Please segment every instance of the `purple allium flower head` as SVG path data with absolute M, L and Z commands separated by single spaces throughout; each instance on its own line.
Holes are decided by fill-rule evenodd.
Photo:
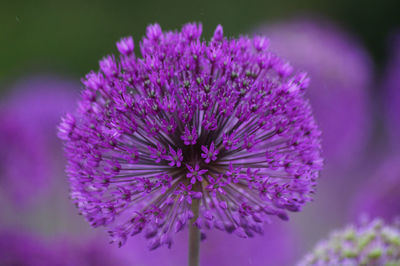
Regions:
M 356 215 L 363 214 L 369 217 L 381 217 L 390 220 L 395 218 L 400 215 L 400 155 L 392 155 L 382 162 L 373 173 L 373 175 L 362 185 L 360 187 L 353 200 L 352 206 L 350 209 L 351 215 L 354 219 Z
M 122 53 L 119 57 L 109 56 L 100 60 L 100 72 L 90 72 L 83 81 L 85 88 L 75 113 L 66 115 L 59 126 L 59 137 L 64 140 L 69 163 L 67 169 L 70 178 L 72 199 L 92 226 L 107 226 L 114 241 L 122 245 L 128 237 L 142 232 L 151 239 L 150 248 L 154 249 L 161 245 L 171 246 L 173 233 L 182 229 L 194 215 L 191 209 L 192 200 L 200 200 L 200 215 L 194 224 L 203 231 L 212 227 L 246 237 L 262 232 L 261 223 L 273 215 L 287 220 L 286 211 L 298 211 L 311 197 L 322 162 L 320 155 L 319 131 L 316 127 L 308 101 L 304 99 L 304 91 L 309 79 L 304 73 L 294 73 L 287 63 L 268 50 L 268 41 L 262 37 L 252 39 L 245 37 L 230 40 L 223 37 L 222 27 L 218 26 L 211 42 L 201 41 L 202 25 L 186 24 L 181 31 L 163 32 L 158 24 L 147 27 L 147 36 L 140 43 L 141 58 L 131 53 Z M 132 155 L 136 160 L 127 160 Z
M 384 105 L 386 113 L 386 126 L 388 130 L 390 142 L 397 150 L 400 145 L 400 123 L 399 119 L 400 109 L 400 46 L 400 31 L 394 35 L 390 43 L 393 45 L 390 50 L 390 58 L 386 72 L 384 83 L 384 95 L 385 93 Z
M 331 23 L 323 20 L 295 19 L 287 22 L 261 26 L 257 31 L 265 34 L 271 39 L 271 49 L 284 56 L 297 68 L 306 70 L 312 78 L 309 88 L 306 93 L 309 98 L 315 114 L 316 120 L 320 125 L 322 133 L 322 142 L 323 154 L 326 161 L 326 168 L 335 168 L 339 165 L 347 166 L 359 155 L 369 137 L 368 133 L 370 128 L 369 97 L 368 90 L 373 81 L 372 68 L 372 61 L 367 53 L 359 43 L 350 36 Z
M 56 128 L 60 116 L 71 110 L 74 105 L 75 94 L 80 85 L 52 76 L 37 75 L 21 79 L 12 86 L 9 93 L 0 103 L 0 175 L 1 193 L 16 203 L 24 205 L 30 203 L 49 187 L 52 175 L 57 172 L 62 173 L 63 164 L 65 164 L 61 151 L 61 143 L 55 136 Z
M 302 259 L 298 265 L 332 266 L 341 265 L 357 266 L 358 265 L 400 265 L 400 229 L 398 225 L 385 225 L 380 219 L 376 219 L 360 226 L 349 226 L 341 230 L 333 232 L 327 239 L 322 241 L 316 245 L 314 249 Z

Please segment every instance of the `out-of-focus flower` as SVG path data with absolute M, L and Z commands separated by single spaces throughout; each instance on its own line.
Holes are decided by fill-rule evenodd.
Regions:
M 357 41 L 330 23 L 322 20 L 298 19 L 286 22 L 268 25 L 258 28 L 257 33 L 265 33 L 271 40 L 271 50 L 275 51 L 289 60 L 294 67 L 306 70 L 312 77 L 309 88 L 306 93 L 309 98 L 315 114 L 316 120 L 322 131 L 322 146 L 327 170 L 351 165 L 363 149 L 369 136 L 371 119 L 368 90 L 373 81 L 371 60 L 367 53 Z
M 400 231 L 398 225 L 385 225 L 380 219 L 376 219 L 360 226 L 349 226 L 344 229 L 332 233 L 329 238 L 318 243 L 314 249 L 302 259 L 298 265 L 312 265 L 327 266 L 346 265 L 350 266 L 365 265 L 400 265 Z
M 390 140 L 390 145 L 394 145 L 395 148 L 398 149 L 400 145 L 400 121 L 399 117 L 400 113 L 400 32 L 393 36 L 393 40 L 390 42 L 392 46 L 389 53 L 390 57 L 386 71 L 386 74 L 384 78 L 384 106 L 386 113 L 386 126 L 389 134 Z
M 237 237 L 220 232 L 216 232 L 210 235 L 203 243 L 201 249 L 201 265 L 223 265 L 238 266 L 264 266 L 291 265 L 296 258 L 302 254 L 297 254 L 297 248 L 300 242 L 295 233 L 287 226 L 280 226 L 283 224 L 277 224 L 272 227 L 267 225 L 263 236 L 244 241 Z
M 77 87 L 74 83 L 50 76 L 34 76 L 20 81 L 12 87 L 8 95 L 0 103 L 0 175 L 1 193 L 15 202 L 24 205 L 37 197 L 53 182 L 51 177 L 55 172 L 58 168 L 58 176 L 62 171 L 61 161 L 63 161 L 60 152 L 61 146 L 56 137 L 56 126 L 59 120 L 59 116 L 72 109 Z
M 352 208 L 350 209 L 352 218 L 357 218 L 354 216 L 358 216 L 362 214 L 368 217 L 381 217 L 390 220 L 400 215 L 400 155 L 393 155 L 395 156 L 389 157 L 380 164 L 374 172 L 373 176 L 369 177 L 365 183 L 363 183 L 355 196 L 353 201 Z
M 66 238 L 52 240 L 43 238 L 39 236 L 14 230 L 1 231 L 0 235 L 0 265 L 16 265 L 39 266 L 51 266 L 55 265 L 62 266 L 85 266 L 102 265 L 106 266 L 117 265 L 140 265 L 138 264 L 129 264 L 133 262 L 119 256 L 114 252 L 110 250 L 108 245 L 100 241 L 85 239 L 78 242 L 74 242 Z
M 288 227 L 289 223 L 278 223 L 273 226 L 266 225 L 264 235 L 259 237 L 252 238 L 245 241 L 232 234 L 227 234 L 219 230 L 207 235 L 206 239 L 201 243 L 200 265 L 216 265 L 247 266 L 245 265 L 260 266 L 291 265 L 300 255 L 298 246 L 301 242 L 296 233 Z M 174 238 L 174 249 L 166 249 L 160 248 L 149 252 L 146 247 L 146 239 L 136 238 L 132 239 L 120 248 L 113 245 L 109 247 L 111 251 L 116 253 L 117 256 L 129 262 L 133 265 L 143 266 L 154 265 L 177 266 L 183 266 L 187 265 L 187 259 L 186 254 L 188 250 L 187 239 L 187 230 Z
M 192 204 L 200 204 L 200 214 L 194 224 L 202 230 L 216 228 L 246 238 L 263 232 L 262 222 L 275 215 L 287 221 L 287 211 L 297 211 L 310 200 L 322 164 L 319 139 L 320 133 L 315 124 L 308 101 L 304 99 L 304 91 L 310 81 L 304 73 L 293 74 L 291 66 L 268 50 L 268 40 L 262 37 L 231 39 L 223 38 L 222 27 L 218 26 L 210 43 L 200 40 L 202 25 L 185 24 L 180 32 L 163 32 L 158 24 L 147 27 L 147 36 L 141 42 L 142 59 L 133 54 L 133 41 L 129 38 L 122 39 L 117 46 L 121 53 L 117 61 L 113 55 L 100 60 L 100 72 L 90 72 L 83 81 L 85 87 L 76 112 L 65 116 L 59 128 L 59 137 L 64 140 L 67 155 L 72 199 L 92 226 L 107 226 L 114 241 L 122 245 L 128 237 L 143 232 L 150 241 L 150 249 L 172 244 L 172 234 L 181 230 L 196 215 L 191 211 Z
M 89 237 L 78 240 L 72 240 L 66 237 L 64 239 L 60 238 L 54 240 L 48 245 L 52 247 L 53 251 L 59 259 L 64 260 L 60 263 L 54 265 L 77 266 L 94 266 L 98 265 L 111 266 L 115 265 L 122 266 L 135 265 L 139 266 L 146 265 L 144 260 L 142 261 L 136 259 L 134 250 L 126 250 L 123 252 L 129 252 L 126 256 L 122 256 L 122 252 L 116 248 L 111 248 L 109 243 L 105 242 L 103 237 Z
M 56 75 L 46 74 L 38 74 L 23 78 L 14 84 L 8 91 L 8 95 L 1 101 L 1 106 L 13 111 L 12 117 L 17 117 L 23 121 L 27 127 L 31 127 L 35 130 L 47 135 L 46 140 L 50 136 L 54 136 L 54 132 L 57 132 L 55 128 L 59 122 L 60 116 L 68 112 L 76 106 L 76 98 L 79 94 L 80 85 L 76 82 L 70 80 Z M 52 137 L 50 140 L 54 142 L 57 138 Z
M 43 242 L 32 236 L 29 236 L 17 231 L 4 231 L 0 233 L 0 265 L 28 265 L 32 266 L 47 265 L 56 265 L 57 260 L 55 255 L 49 250 Z
M 47 182 L 49 177 L 49 170 L 45 167 L 48 162 L 48 158 L 43 145 L 43 136 L 39 134 L 30 128 L 26 128 L 20 119 L 13 117 L 13 112 L 8 112 L 1 109 L 0 114 L 0 177 L 1 191 L 3 195 L 17 203 L 26 203 L 34 195 L 48 186 Z

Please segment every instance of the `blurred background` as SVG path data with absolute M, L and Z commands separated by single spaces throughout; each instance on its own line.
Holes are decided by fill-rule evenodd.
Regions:
M 91 69 L 96 69 L 98 58 L 116 50 L 114 44 L 121 36 L 132 35 L 137 42 L 145 32 L 145 28 L 148 24 L 157 22 L 165 29 L 174 29 L 189 21 L 202 21 L 206 40 L 210 37 L 217 23 L 223 25 L 226 36 L 236 36 L 247 33 L 259 24 L 288 18 L 299 15 L 316 14 L 332 19 L 362 40 L 377 64 L 381 66 L 387 58 L 386 47 L 387 35 L 398 27 L 400 19 L 398 15 L 399 5 L 398 1 L 349 1 L 345 0 L 331 1 L 319 0 L 297 1 L 284 0 L 280 1 L 215 1 L 209 0 L 193 1 L 79 1 L 57 2 L 56 1 L 3 1 L 0 16 L 1 29 L 0 42 L 2 63 L 0 67 L 0 80 L 7 80 L 32 70 L 49 69 L 80 77 Z
M 62 115 L 74 109 L 75 100 L 79 97 L 80 79 L 91 70 L 97 70 L 99 60 L 105 55 L 118 52 L 114 43 L 127 34 L 133 36 L 136 50 L 148 24 L 158 22 L 164 30 L 179 29 L 186 22 L 202 22 L 203 36 L 209 40 L 217 24 L 224 25 L 224 36 L 235 37 L 242 35 L 265 34 L 271 38 L 271 48 L 284 56 L 296 67 L 310 72 L 312 83 L 309 94 L 318 121 L 327 132 L 323 144 L 325 155 L 325 168 L 313 203 L 307 205 L 301 213 L 290 214 L 290 222 L 274 221 L 267 229 L 265 237 L 247 242 L 245 250 L 241 240 L 218 233 L 202 244 L 202 265 L 292 265 L 320 239 L 334 229 L 356 221 L 363 215 L 372 216 L 379 215 L 390 221 L 399 213 L 400 177 L 398 147 L 400 92 L 400 74 L 399 1 L 350 1 L 346 0 L 272 1 L 214 1 L 210 0 L 194 1 L 45 1 L 2 1 L 0 12 L 0 162 L 0 265 L 12 265 L 12 249 L 22 265 L 59 265 L 185 265 L 186 259 L 185 245 L 186 236 L 180 236 L 181 243 L 169 250 L 147 252 L 145 241 L 132 239 L 131 244 L 121 249 L 109 245 L 104 230 L 90 228 L 68 200 L 68 182 L 63 170 L 65 162 L 60 141 L 56 137 L 56 126 Z M 26 249 L 18 249 L 18 243 L 29 243 L 28 238 L 37 244 L 40 238 L 44 245 L 30 254 Z M 216 257 L 232 256 L 233 252 L 241 254 L 230 261 Z M 59 253 L 68 258 L 61 264 Z M 36 258 L 29 262 L 22 257 Z M 105 251 L 111 253 L 104 257 Z M 370 205 L 364 206 L 369 199 Z

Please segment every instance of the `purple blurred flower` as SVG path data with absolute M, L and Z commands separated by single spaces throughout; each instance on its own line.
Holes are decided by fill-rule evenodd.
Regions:
M 362 150 L 369 136 L 370 123 L 369 100 L 368 90 L 373 81 L 371 60 L 367 53 L 357 41 L 330 23 L 322 20 L 296 19 L 288 22 L 263 26 L 255 32 L 266 34 L 271 40 L 271 50 L 275 51 L 286 58 L 297 68 L 306 70 L 312 78 L 306 94 L 310 99 L 315 115 L 317 123 L 321 125 L 323 154 L 326 161 L 326 168 L 334 168 L 346 166 L 352 163 Z
M 266 225 L 264 235 L 259 237 L 255 237 L 244 241 L 233 234 L 227 234 L 217 230 L 211 234 L 208 234 L 206 238 L 201 244 L 200 265 L 205 265 L 256 266 L 292 265 L 296 258 L 300 256 L 298 247 L 301 243 L 297 235 L 289 228 L 288 223 L 278 223 L 273 226 Z M 110 246 L 111 251 L 116 252 L 117 256 L 129 261 L 134 265 L 154 265 L 177 266 L 183 266 L 187 265 L 187 259 L 186 254 L 188 250 L 187 239 L 187 230 L 174 238 L 174 249 L 168 249 L 161 248 L 152 251 L 148 251 L 145 244 L 146 239 L 137 238 L 133 239 L 120 248 L 114 251 L 115 246 Z
M 400 265 L 400 229 L 398 225 L 385 225 L 380 219 L 376 219 L 360 226 L 349 226 L 344 229 L 334 232 L 326 239 L 317 244 L 313 250 L 302 259 L 298 265 L 332 266 L 341 265 Z
M 383 163 L 378 164 L 377 168 L 365 183 L 360 186 L 358 191 L 355 196 L 350 210 L 352 218 L 357 218 L 358 215 L 363 214 L 368 216 L 366 217 L 381 217 L 390 220 L 400 215 L 400 155 L 395 155 L 387 158 Z
M 384 83 L 384 91 L 385 97 L 384 102 L 384 106 L 386 113 L 386 127 L 387 127 L 390 139 L 390 145 L 394 145 L 395 148 L 398 149 L 400 145 L 400 121 L 399 117 L 400 111 L 400 32 L 394 35 L 390 43 L 392 45 L 390 53 L 390 58 L 386 72 Z
M 1 105 L 14 112 L 13 116 L 21 118 L 28 126 L 47 134 L 54 134 L 54 125 L 58 124 L 60 119 L 59 116 L 64 114 L 72 109 L 76 106 L 75 100 L 79 93 L 80 84 L 62 77 L 46 74 L 48 75 L 35 75 L 29 76 L 20 80 L 9 89 L 9 95 L 3 100 Z M 56 140 L 58 138 L 53 138 L 52 141 Z
M 26 234 L 19 231 L 2 231 L 0 234 L 0 265 L 20 265 L 39 266 L 63 265 L 61 264 L 57 264 L 57 257 L 49 247 L 47 247 L 43 240 L 37 238 L 37 237 Z
M 126 257 L 122 256 L 122 253 L 118 254 L 115 250 L 110 250 L 109 245 L 105 244 L 97 238 L 91 239 L 86 239 L 74 242 L 67 238 L 63 237 L 57 237 L 52 240 L 35 235 L 20 232 L 20 230 L 3 230 L 0 234 L 0 265 L 18 265 L 41 266 L 51 266 L 55 265 L 62 266 L 83 266 L 102 265 L 106 266 L 110 265 L 133 265 L 133 261 Z
M 122 245 L 128 238 L 143 231 L 146 237 L 151 239 L 150 248 L 154 249 L 161 245 L 171 246 L 173 233 L 181 230 L 194 215 L 191 209 L 192 200 L 200 200 L 200 215 L 195 223 L 202 231 L 214 227 L 242 237 L 250 237 L 263 231 L 262 222 L 272 215 L 287 220 L 286 211 L 297 211 L 310 200 L 322 163 L 319 140 L 320 133 L 316 126 L 308 103 L 303 96 L 309 78 L 303 73 L 293 74 L 290 66 L 268 50 L 268 41 L 262 37 L 231 39 L 223 38 L 222 27 L 218 26 L 211 42 L 201 41 L 202 25 L 185 24 L 180 32 L 162 32 L 159 24 L 147 27 L 147 35 L 140 44 L 142 59 L 118 47 L 122 53 L 117 61 L 113 55 L 100 60 L 100 72 L 90 72 L 83 81 L 85 87 L 76 113 L 66 115 L 59 127 L 59 137 L 64 140 L 69 163 L 67 169 L 70 178 L 72 199 L 92 226 L 107 226 L 114 241 Z M 133 147 L 136 152 L 134 161 L 127 160 Z
M 288 265 L 292 265 L 297 253 L 297 248 L 301 243 L 295 234 L 286 226 L 280 226 L 283 224 L 277 224 L 273 227 L 266 225 L 264 236 L 250 239 L 246 241 L 242 241 L 241 239 L 234 236 L 217 232 L 213 233 L 205 242 L 202 247 L 201 265 L 210 265 L 251 266 L 265 266 Z
M 41 144 L 45 141 L 42 136 L 24 124 L 20 119 L 13 117 L 13 112 L 5 111 L 4 107 L 0 112 L 0 175 L 1 193 L 14 202 L 20 204 L 25 204 L 41 191 L 47 187 L 46 183 L 49 177 L 49 169 L 46 168 L 46 164 L 49 158 L 48 158 L 44 148 Z
M 77 87 L 76 84 L 57 78 L 49 76 L 33 76 L 20 81 L 13 86 L 8 96 L 2 99 L 0 106 L 0 175 L 1 193 L 19 204 L 25 204 L 37 198 L 41 192 L 47 188 L 51 182 L 51 176 L 57 170 L 62 169 L 63 160 L 60 153 L 61 143 L 55 138 L 56 126 L 59 121 L 59 116 L 72 109 L 74 105 L 74 91 Z
M 94 266 L 98 265 L 111 266 L 116 265 L 120 266 L 137 265 L 143 265 L 141 261 L 137 261 L 133 255 L 125 257 L 119 250 L 111 248 L 109 244 L 104 241 L 104 237 L 89 237 L 85 239 L 73 240 L 66 238 L 60 238 L 49 244 L 58 258 L 62 261 L 54 265 L 77 266 Z M 130 255 L 132 250 L 129 251 Z
M 128 56 L 132 54 L 134 50 L 134 42 L 132 37 L 128 37 L 126 38 L 122 38 L 120 42 L 117 43 L 117 47 L 120 53 Z

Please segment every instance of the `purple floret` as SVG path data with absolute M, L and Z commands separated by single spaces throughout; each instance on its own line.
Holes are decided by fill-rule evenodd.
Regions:
M 184 142 L 185 145 L 192 145 L 196 144 L 197 139 L 198 137 L 196 131 L 196 130 L 194 127 L 191 131 L 186 127 L 185 126 L 185 131 L 181 138 Z
M 200 183 L 202 180 L 202 175 L 206 173 L 208 170 L 199 168 L 199 164 L 196 164 L 194 168 L 189 165 L 187 165 L 187 167 L 189 171 L 189 173 L 187 173 L 187 177 L 190 178 L 191 178 L 191 182 L 192 184 L 196 183 L 196 178 Z
M 223 38 L 222 26 L 218 26 L 210 42 L 201 41 L 202 25 L 185 24 L 181 31 L 163 32 L 158 24 L 147 27 L 147 36 L 140 43 L 141 58 L 130 52 L 133 46 L 127 37 L 118 43 L 120 57 L 108 56 L 100 61 L 100 72 L 90 72 L 83 81 L 85 87 L 75 113 L 66 115 L 59 126 L 59 137 L 64 141 L 68 162 L 67 171 L 70 178 L 72 199 L 82 214 L 93 227 L 106 226 L 115 242 L 122 246 L 130 236 L 143 232 L 150 240 L 150 250 L 163 245 L 171 246 L 174 232 L 182 230 L 194 216 L 191 209 L 192 199 L 200 200 L 200 214 L 195 223 L 202 232 L 213 227 L 246 238 L 263 232 L 262 222 L 274 215 L 287 220 L 287 211 L 298 211 L 311 198 L 322 163 L 320 152 L 320 133 L 315 123 L 309 103 L 303 96 L 309 80 L 304 73 L 293 74 L 292 68 L 284 61 L 268 50 L 268 40 L 262 37 L 231 39 Z
M 203 158 L 205 163 L 208 164 L 212 161 L 216 161 L 217 160 L 217 156 L 219 152 L 215 147 L 214 142 L 212 142 L 209 148 L 203 145 L 201 147 L 201 151 L 202 149 L 203 153 L 201 153 L 201 157 Z

